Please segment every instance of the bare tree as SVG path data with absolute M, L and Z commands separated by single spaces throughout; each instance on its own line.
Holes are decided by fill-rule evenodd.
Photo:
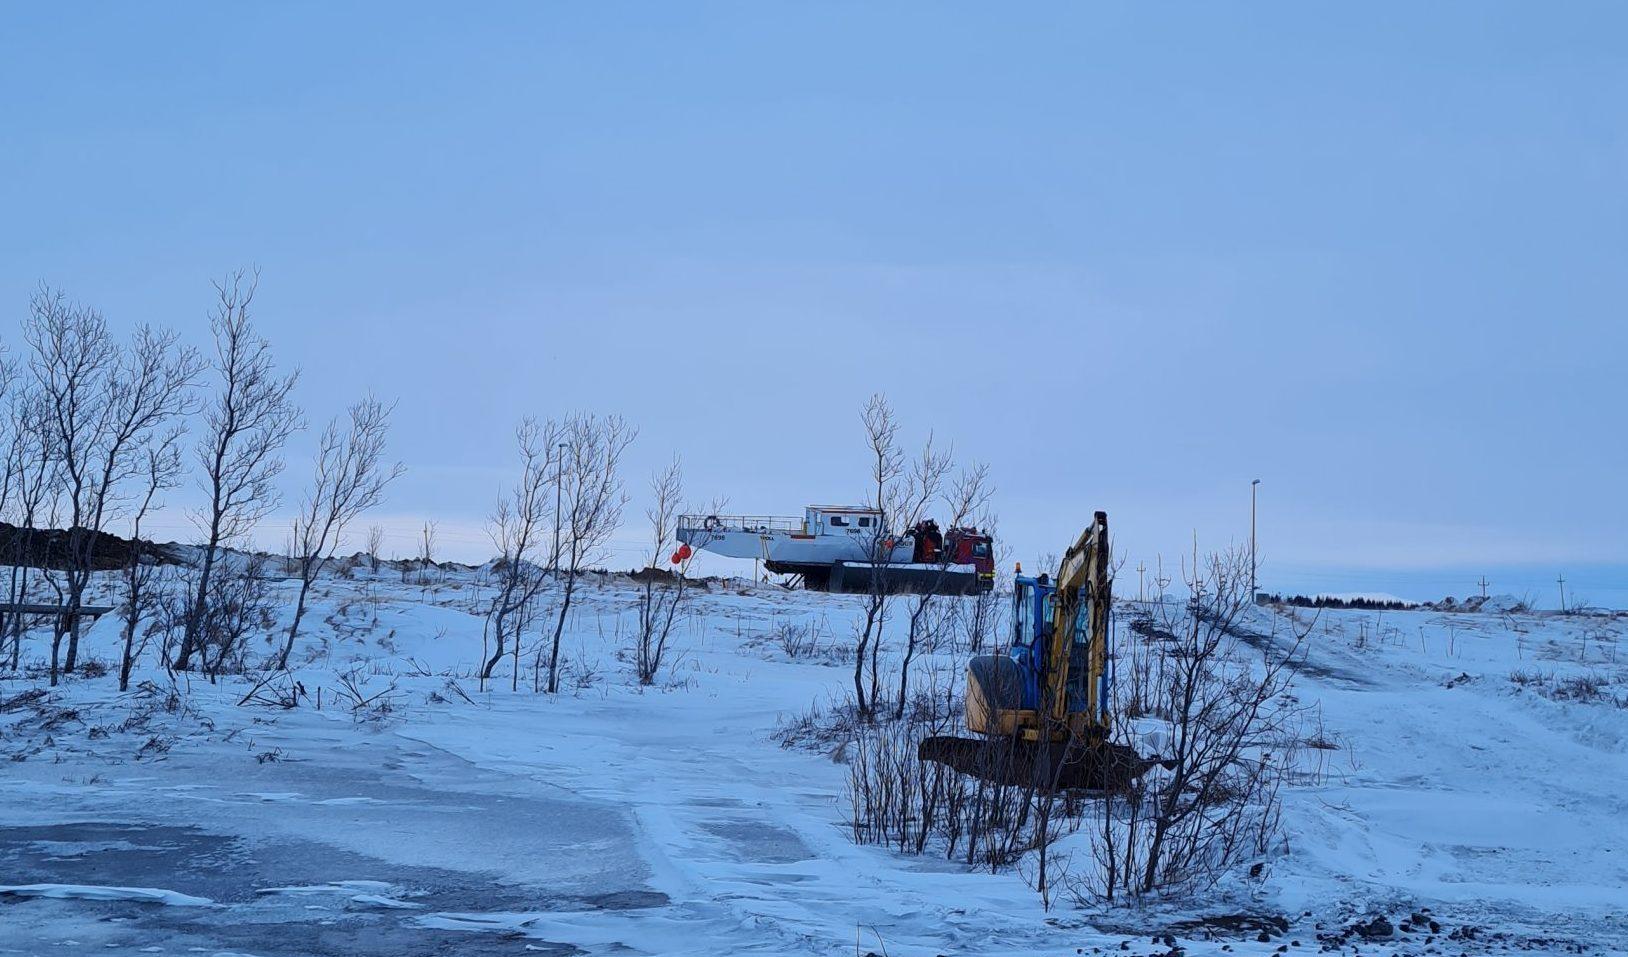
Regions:
M 385 464 L 384 455 L 392 408 L 371 395 L 349 407 L 347 425 L 336 418 L 327 425 L 320 439 L 312 485 L 307 492 L 298 523 L 296 546 L 301 583 L 292 620 L 276 668 L 285 671 L 305 612 L 310 587 L 341 544 L 346 529 L 360 515 L 379 504 L 386 487 L 405 470 L 401 463 Z
M 894 412 L 884 395 L 877 393 L 872 395 L 862 410 L 861 419 L 866 433 L 871 479 L 871 503 L 880 515 L 867 544 L 870 555 L 870 576 L 862 620 L 857 632 L 854 676 L 855 702 L 860 719 L 870 720 L 880 699 L 879 654 L 890 596 L 885 579 L 885 562 L 891 557 L 893 536 L 890 507 L 898 497 L 897 486 L 904 469 L 903 456 L 897 444 L 898 425 Z M 864 679 L 868 655 L 870 668 L 869 687 Z
M 11 415 L 13 384 L 16 377 L 15 365 L 9 355 L 4 343 L 0 341 L 0 404 L 7 414 L 0 416 L 0 449 L 4 449 L 4 459 L 0 461 L 0 516 L 4 516 L 10 503 L 13 490 L 15 473 L 11 466 L 11 455 L 16 446 L 15 424 Z
M 249 313 L 258 277 L 239 271 L 216 285 L 218 302 L 211 321 L 216 346 L 213 367 L 218 379 L 218 390 L 204 408 L 204 433 L 197 450 L 206 505 L 196 519 L 204 538 L 201 560 L 175 669 L 188 670 L 209 616 L 213 573 L 224 543 L 241 540 L 279 501 L 274 481 L 284 466 L 280 453 L 288 437 L 304 423 L 291 397 L 298 373 L 280 376 L 275 371 L 270 343 L 258 335 Z
M 1000 626 L 1007 603 L 1005 595 L 1010 593 L 1010 580 L 1002 569 L 1006 567 L 1012 547 L 1003 542 L 998 532 L 998 518 L 986 508 L 977 520 L 977 526 L 987 534 L 994 544 L 995 587 L 978 591 L 973 600 L 960 608 L 965 617 L 964 635 L 967 640 L 966 650 L 974 655 L 983 653 L 987 644 L 998 640 Z
M 0 449 L 4 449 L 0 462 L 0 519 L 7 517 L 22 480 L 23 470 L 20 466 L 24 442 L 21 416 L 17 414 L 22 402 L 14 388 L 16 369 L 3 343 L 0 343 L 0 402 L 4 403 L 0 413 Z M 9 623 L 5 613 L 0 613 L 0 655 L 4 655 Z M 19 529 L 12 536 L 12 542 L 20 541 L 23 530 Z M 15 582 L 17 562 L 12 562 L 12 577 Z
M 651 550 L 644 572 L 639 605 L 638 629 L 635 634 L 634 653 L 637 678 L 641 685 L 653 685 L 666 659 L 669 636 L 687 589 L 689 568 L 698 554 L 701 541 L 680 545 L 677 539 L 677 521 L 683 505 L 682 470 L 680 461 L 676 457 L 666 469 L 651 477 L 652 504 L 645 513 L 650 524 Z M 708 514 L 719 514 L 725 510 L 725 503 L 719 499 L 709 507 Z M 665 558 L 672 567 L 670 574 L 661 567 Z
M 48 504 L 57 485 L 54 472 L 56 460 L 54 435 L 44 399 L 37 392 L 18 390 L 12 392 L 9 411 L 11 440 L 5 467 L 12 487 L 11 497 L 18 530 L 13 537 L 10 557 L 9 594 L 12 604 L 23 602 L 28 594 L 29 578 L 42 512 L 48 510 L 55 514 L 55 508 Z M 9 668 L 14 671 L 19 667 L 22 636 L 26 626 L 26 615 L 15 611 L 0 629 L 0 644 L 10 634 Z
M 130 549 L 125 572 L 125 602 L 123 612 L 123 636 L 119 680 L 120 691 L 128 690 L 132 671 L 146 641 L 140 640 L 140 623 L 155 603 L 146 587 L 153 574 L 153 568 L 145 562 L 146 544 L 142 537 L 142 522 L 150 512 L 158 507 L 155 502 L 158 492 L 178 485 L 184 469 L 179 444 L 183 433 L 178 426 L 147 442 L 142 449 L 141 487 L 135 498 Z
M 195 351 L 177 346 L 174 333 L 141 327 L 127 349 L 114 342 L 100 313 L 69 302 L 62 293 L 43 288 L 34 298 L 24 334 L 32 349 L 30 367 L 36 388 L 44 401 L 56 459 L 54 472 L 69 523 L 62 592 L 63 609 L 53 624 L 50 681 L 57 683 L 60 647 L 65 633 L 69 642 L 61 670 L 72 672 L 76 665 L 84 596 L 96 564 L 96 548 L 104 526 L 122 507 L 121 486 L 142 471 L 141 446 L 155 431 L 190 408 L 190 387 L 201 367 Z
M 369 562 L 370 570 L 376 573 L 379 568 L 384 539 L 384 530 L 382 526 L 376 524 L 370 526 L 368 530 L 366 549 Z
M 516 666 L 511 687 L 518 689 L 518 654 L 522 632 L 535 616 L 535 600 L 546 578 L 536 559 L 553 506 L 549 492 L 551 476 L 559 470 L 555 457 L 562 428 L 552 420 L 542 424 L 528 417 L 515 430 L 522 463 L 521 480 L 508 492 L 500 497 L 490 523 L 490 534 L 497 551 L 497 590 L 487 614 L 487 631 L 495 641 L 480 673 L 483 688 L 506 652 L 515 656 Z
M 419 564 L 419 584 L 423 585 L 428 583 L 430 579 L 430 569 L 434 564 L 434 555 L 436 551 L 438 531 L 438 522 L 426 521 L 421 528 Z
M 560 468 L 554 473 L 561 502 L 561 559 L 565 578 L 550 646 L 547 692 L 557 694 L 560 641 L 579 576 L 586 565 L 597 557 L 620 523 L 626 498 L 619 472 L 621 458 L 637 431 L 619 416 L 598 417 L 592 414 L 575 414 L 563 426 Z
M 907 505 L 937 499 L 946 510 L 949 530 L 967 526 L 986 504 L 993 490 L 990 486 L 987 466 L 979 463 L 962 470 L 947 489 L 943 488 L 945 474 L 952 465 L 950 453 L 934 453 L 930 439 L 921 456 L 913 465 L 910 484 L 915 493 L 907 501 Z M 911 664 L 936 619 L 931 612 L 955 557 L 947 550 L 940 549 L 931 578 L 914 597 L 909 612 L 905 649 L 901 662 L 895 719 L 903 718 L 908 700 L 908 688 Z

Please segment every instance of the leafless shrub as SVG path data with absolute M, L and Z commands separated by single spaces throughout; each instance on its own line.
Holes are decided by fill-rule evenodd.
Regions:
M 380 721 L 393 714 L 399 702 L 400 695 L 395 681 L 391 680 L 386 687 L 376 690 L 369 688 L 367 679 L 356 669 L 337 676 L 339 684 L 334 696 L 349 709 L 355 721 Z
M 376 524 L 369 526 L 366 543 L 366 553 L 369 564 L 370 571 L 376 574 L 379 570 L 385 532 L 382 526 Z
M 1620 708 L 1628 708 L 1628 692 L 1617 692 L 1610 676 L 1597 672 L 1590 672 L 1560 676 L 1555 673 L 1532 670 L 1516 670 L 1510 674 L 1510 681 L 1518 687 L 1533 691 L 1543 697 L 1556 702 L 1583 704 L 1605 704 Z
M 1554 699 L 1564 701 L 1593 702 L 1606 697 L 1605 691 L 1611 683 L 1605 676 L 1595 673 L 1570 676 L 1555 683 L 1550 693 Z
M 930 437 L 923 451 L 911 469 L 904 511 L 912 526 L 923 517 L 928 503 L 936 502 L 945 509 L 949 530 L 970 525 L 985 507 L 993 491 L 985 464 L 975 464 L 962 470 L 953 480 L 948 477 L 953 465 L 952 452 L 936 453 Z M 902 717 L 905 709 L 912 662 L 920 649 L 930 650 L 941 633 L 945 619 L 939 593 L 954 557 L 946 548 L 937 557 L 932 580 L 911 600 L 907 621 L 905 650 L 900 663 L 898 692 L 896 697 L 895 718 Z
M 827 708 L 815 703 L 802 712 L 780 718 L 771 736 L 782 748 L 829 750 L 846 745 L 853 740 L 862 722 L 857 715 L 857 709 L 850 700 Z
M 264 672 L 237 701 L 239 707 L 251 704 L 283 710 L 291 710 L 297 707 L 300 699 L 305 693 L 303 686 L 286 670 Z
M 942 707 L 943 693 L 924 693 L 903 719 L 858 723 L 843 751 L 849 770 L 846 793 L 850 809 L 850 832 L 855 842 L 887 845 L 906 853 L 940 852 L 947 858 L 996 873 L 1024 864 L 1024 872 L 1049 906 L 1061 884 L 1052 845 L 1080 828 L 1086 803 L 1081 796 L 1049 788 L 1042 778 L 1023 779 L 1014 772 L 1012 743 L 994 740 L 984 743 L 990 779 L 966 777 L 939 763 L 920 760 L 920 743 L 929 736 L 964 733 L 959 723 L 960 713 Z
M 1305 631 L 1287 634 L 1263 633 L 1252 632 L 1248 552 L 1212 555 L 1202 568 L 1188 569 L 1187 580 L 1193 599 L 1185 608 L 1168 602 L 1154 606 L 1154 629 L 1172 637 L 1155 645 L 1147 707 L 1169 768 L 1152 770 L 1127 792 L 1104 795 L 1091 832 L 1095 870 L 1073 883 L 1078 897 L 1111 901 L 1210 885 L 1245 859 L 1266 853 L 1281 832 L 1279 793 L 1289 769 L 1281 748 L 1299 739 L 1300 708 L 1287 693 L 1303 657 Z M 1120 735 L 1128 739 L 1128 723 L 1120 722 Z
M 432 521 L 426 521 L 423 525 L 421 531 L 418 564 L 419 570 L 418 581 L 419 585 L 427 585 L 431 580 L 431 569 L 436 567 L 434 556 L 436 552 L 438 537 L 438 522 Z
M 653 686 L 667 656 L 669 639 L 687 589 L 689 568 L 704 541 L 682 545 L 669 556 L 669 549 L 676 547 L 676 523 L 682 508 L 683 493 L 681 463 L 676 457 L 669 466 L 651 478 L 652 505 L 645 512 L 650 525 L 652 547 L 642 577 L 633 652 L 637 679 L 640 685 Z M 709 509 L 709 515 L 724 511 L 724 503 L 716 500 Z M 670 573 L 661 567 L 665 558 L 672 567 Z
M 222 674 L 242 672 L 245 668 L 244 658 L 249 646 L 246 639 L 255 633 L 269 636 L 274 623 L 274 600 L 267 581 L 264 555 L 246 552 L 233 552 L 228 560 L 216 563 L 205 598 L 203 618 L 193 620 L 196 627 L 193 646 L 201 667 L 213 682 Z
M 968 600 L 954 604 L 953 608 L 958 620 L 951 630 L 951 634 L 958 633 L 966 636 L 966 651 L 972 655 L 982 654 L 986 649 L 1001 644 L 1003 636 L 1002 629 L 1007 599 L 1006 593 L 999 589 L 979 592 Z M 991 517 L 979 522 L 981 528 L 993 529 L 995 520 Z
M 792 621 L 780 621 L 775 624 L 768 634 L 769 641 L 789 659 L 793 661 L 813 656 L 819 650 L 819 629 L 812 623 Z

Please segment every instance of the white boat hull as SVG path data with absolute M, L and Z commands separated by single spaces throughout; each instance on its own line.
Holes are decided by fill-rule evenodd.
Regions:
M 871 536 L 858 534 L 826 535 L 815 536 L 774 529 L 755 531 L 748 529 L 728 529 L 680 528 L 678 539 L 691 547 L 727 557 L 759 560 L 787 565 L 828 565 L 840 562 L 862 562 L 870 560 Z M 914 542 L 907 537 L 894 542 L 888 562 L 908 562 L 913 556 Z

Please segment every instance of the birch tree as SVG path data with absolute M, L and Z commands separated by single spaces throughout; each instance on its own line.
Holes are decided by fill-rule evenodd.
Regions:
M 676 527 L 684 498 L 681 461 L 675 458 L 667 468 L 653 475 L 650 482 L 651 504 L 645 513 L 649 524 L 651 549 L 644 572 L 638 608 L 638 621 L 633 650 L 638 684 L 646 686 L 653 685 L 667 658 L 668 644 L 672 629 L 688 588 L 688 573 L 691 565 L 712 533 L 702 532 L 704 538 L 687 544 L 688 552 L 680 550 Z M 721 499 L 713 502 L 706 513 L 715 515 L 724 512 L 727 504 Z M 671 565 L 671 573 L 663 571 L 664 562 Z
M 555 475 L 561 502 L 561 538 L 559 562 L 564 579 L 550 646 L 547 691 L 557 694 L 559 679 L 558 668 L 561 637 L 582 569 L 598 556 L 620 523 L 626 500 L 619 472 L 621 458 L 637 431 L 619 416 L 598 417 L 591 414 L 577 414 L 566 420 L 563 429 L 560 466 Z
M 177 426 L 144 445 L 141 452 L 140 484 L 131 518 L 132 531 L 129 554 L 124 575 L 125 600 L 123 612 L 121 658 L 119 674 L 119 690 L 127 692 L 133 667 L 145 644 L 140 635 L 140 624 L 154 602 L 146 587 L 155 572 L 146 562 L 146 543 L 142 537 L 142 523 L 149 513 L 159 507 L 157 494 L 179 484 L 184 468 L 180 447 L 183 431 Z
M 527 417 L 515 431 L 522 464 L 521 477 L 514 487 L 500 497 L 489 524 L 489 533 L 498 552 L 497 570 L 498 574 L 497 590 L 488 611 L 486 629 L 495 641 L 481 671 L 481 683 L 489 680 L 507 652 L 516 658 L 512 687 L 518 687 L 520 635 L 535 615 L 535 600 L 546 578 L 536 560 L 552 510 L 551 479 L 558 469 L 557 446 L 562 428 L 551 420 L 543 424 Z
M 205 624 L 210 620 L 211 582 L 223 545 L 243 539 L 279 501 L 274 481 L 283 468 L 281 451 L 289 436 L 304 425 L 301 415 L 291 398 L 298 374 L 277 375 L 270 343 L 259 335 L 249 316 L 258 277 L 241 271 L 216 284 L 217 302 L 213 316 L 215 392 L 205 404 L 202 436 L 196 451 L 206 505 L 194 518 L 203 537 L 200 561 L 175 668 L 186 671 L 205 638 Z
M 880 699 L 879 656 L 883 630 L 887 620 L 890 596 L 885 579 L 885 561 L 891 554 L 890 507 L 897 496 L 896 487 L 904 468 L 903 457 L 897 442 L 898 422 L 885 396 L 878 393 L 872 395 L 862 410 L 861 417 L 866 436 L 870 473 L 870 503 L 880 514 L 867 543 L 871 561 L 869 585 L 865 598 L 864 613 L 857 631 L 854 673 L 855 704 L 861 720 L 871 720 Z M 869 687 L 864 679 L 868 656 L 870 668 Z
M 307 608 L 311 585 L 339 548 L 347 528 L 362 514 L 380 504 L 385 488 L 405 470 L 401 463 L 387 464 L 384 459 L 391 407 L 370 395 L 349 408 L 345 424 L 336 418 L 325 427 L 319 442 L 312 485 L 308 488 L 299 518 L 295 542 L 301 583 L 292 620 L 275 668 L 285 670 Z
M 59 292 L 43 288 L 33 299 L 24 335 L 31 348 L 30 371 L 44 407 L 54 449 L 54 474 L 68 523 L 66 556 L 62 586 L 62 611 L 54 620 L 51 647 L 51 683 L 57 684 L 62 639 L 68 637 L 66 657 L 59 670 L 71 672 L 76 668 L 84 595 L 96 563 L 96 549 L 104 526 L 122 507 L 122 486 L 141 471 L 141 446 L 155 431 L 190 409 L 190 387 L 201 368 L 196 352 L 178 345 L 174 333 L 142 326 L 127 349 L 116 344 L 99 312 L 70 302 Z
M 26 601 L 37 529 L 43 516 L 50 508 L 48 502 L 57 484 L 54 477 L 55 445 L 44 402 L 38 393 L 19 388 L 12 393 L 9 414 L 12 438 L 6 465 L 12 488 L 10 496 L 17 525 L 9 555 L 9 601 L 15 604 Z M 9 669 L 15 671 L 19 667 L 21 642 L 27 616 L 15 611 L 0 627 L 0 645 L 10 634 Z
M 975 464 L 963 470 L 946 488 L 944 476 L 951 467 L 953 456 L 935 454 L 930 441 L 913 468 L 911 486 L 921 493 L 912 500 L 922 510 L 926 502 L 936 500 L 944 509 L 948 520 L 946 530 L 966 526 L 983 509 L 992 493 L 986 464 Z M 941 549 L 935 561 L 930 580 L 910 601 L 904 653 L 901 662 L 895 719 L 903 719 L 907 707 L 910 670 L 914 659 L 934 620 L 931 614 L 954 557 L 947 549 Z

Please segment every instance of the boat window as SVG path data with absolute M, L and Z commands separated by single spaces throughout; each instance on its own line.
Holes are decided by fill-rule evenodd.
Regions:
M 829 524 L 834 527 L 844 527 L 848 525 L 847 519 L 841 516 L 831 516 L 829 519 Z

